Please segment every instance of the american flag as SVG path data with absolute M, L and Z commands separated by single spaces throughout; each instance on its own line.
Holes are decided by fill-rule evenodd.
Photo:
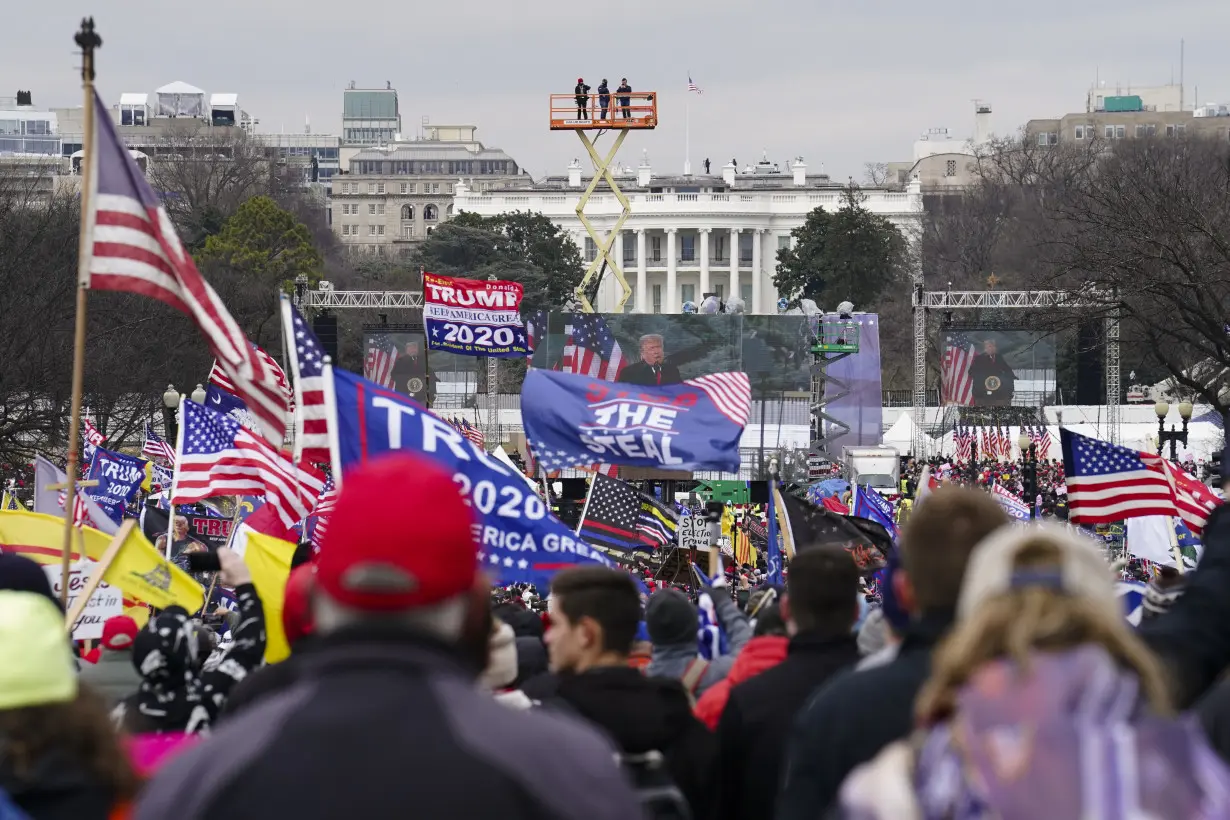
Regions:
M 976 354 L 976 346 L 967 336 L 961 333 L 948 335 L 941 365 L 941 403 L 947 405 L 970 406 L 973 401 L 973 383 L 968 371 Z
M 288 408 L 293 409 L 293 396 L 289 382 L 283 369 L 265 350 L 253 343 L 249 343 L 253 351 L 266 369 L 273 373 L 285 404 Z M 213 385 L 230 394 L 242 399 L 235 387 L 233 382 L 216 359 L 209 374 L 208 382 Z M 279 437 L 275 443 L 280 443 L 283 439 Z
M 462 419 L 460 429 L 463 435 L 473 443 L 476 447 L 483 447 L 485 444 L 485 435 L 476 425 L 472 425 L 468 420 Z
M 693 92 L 699 94 L 703 94 L 703 90 L 697 85 L 693 81 L 689 72 L 688 79 L 687 92 Z
M 1161 456 L 1140 452 L 1104 441 L 1083 436 L 1061 428 L 1060 433 L 1063 451 L 1070 521 L 1084 524 L 1114 523 L 1133 517 L 1156 515 L 1181 517 L 1191 526 L 1193 518 L 1201 529 L 1208 511 L 1201 516 L 1188 504 L 1180 505 L 1176 500 L 1177 482 Z
M 1052 439 L 1047 426 L 1044 425 L 1039 428 L 1038 449 L 1038 457 L 1043 458 L 1048 457 L 1049 452 L 1052 444 Z
M 310 539 L 314 549 L 318 551 L 326 533 L 329 518 L 336 504 L 338 492 L 331 474 L 325 481 L 324 488 L 314 510 L 311 515 L 315 520 L 315 525 Z
M 999 453 L 1002 458 L 1007 459 L 1011 458 L 1013 443 L 1010 427 L 997 427 Z
M 286 396 L 276 374 L 255 351 L 213 288 L 199 273 L 190 255 L 185 251 L 164 208 L 118 135 L 109 110 L 95 93 L 94 144 L 86 148 L 87 157 L 93 152 L 87 184 L 89 211 L 82 216 L 92 244 L 80 261 L 80 283 L 92 289 L 137 293 L 163 302 L 189 315 L 207 339 L 210 348 L 239 396 L 258 420 L 264 437 L 280 443 L 285 435 Z
M 958 427 L 955 434 L 956 454 L 956 460 L 961 461 L 969 461 L 972 457 L 972 453 L 974 438 L 974 434 L 971 428 L 967 427 Z
M 303 465 L 297 467 L 267 442 L 253 435 L 235 419 L 185 399 L 182 404 L 182 446 L 172 488 L 171 501 L 175 504 L 195 503 L 211 497 L 234 495 L 260 495 L 275 511 L 288 530 L 308 515 L 324 489 L 324 475 Z
M 619 344 L 601 316 L 596 314 L 574 314 L 568 327 L 561 368 L 565 372 L 581 374 L 609 381 L 615 381 L 626 364 Z
M 544 310 L 537 310 L 525 317 L 525 325 L 528 343 L 530 348 L 530 353 L 526 358 L 532 360 L 533 354 L 541 340 L 546 338 L 548 330 L 548 312 Z
M 154 432 L 151 424 L 147 421 L 144 427 L 144 439 L 142 449 L 142 455 L 147 455 L 152 458 L 165 460 L 173 467 L 175 463 L 175 453 L 174 448 Z
M 327 416 L 325 407 L 323 363 L 325 353 L 318 339 L 289 300 L 283 296 L 282 301 L 283 333 L 288 342 L 289 362 L 295 382 L 295 461 L 305 460 L 311 463 L 329 463 L 330 457 Z
M 746 426 L 751 408 L 750 380 L 744 372 L 728 372 L 703 376 L 687 380 L 683 383 L 697 388 L 706 394 L 714 403 L 717 410 L 733 422 L 741 426 Z
M 666 506 L 648 495 L 640 494 L 640 510 L 635 527 L 645 541 L 657 547 L 662 547 L 675 542 L 678 525 L 678 515 Z
M 373 335 L 369 340 L 364 362 L 364 378 L 377 383 L 386 388 L 392 388 L 392 376 L 394 365 L 398 356 L 397 345 L 388 333 Z
M 1197 535 L 1201 534 L 1210 514 L 1223 501 L 1213 494 L 1209 487 L 1188 474 L 1177 465 L 1167 460 L 1163 460 L 1174 492 L 1176 505 L 1179 511 L 1179 516 L 1191 531 Z
M 594 474 L 582 517 L 577 532 L 582 538 L 594 545 L 623 551 L 649 548 L 648 539 L 637 532 L 641 511 L 641 495 L 630 485 L 602 474 Z
M 982 460 L 994 459 L 996 450 L 993 434 L 989 427 L 981 427 L 981 446 L 980 451 Z
M 75 497 L 73 507 L 73 523 L 77 526 L 83 526 L 94 527 L 94 523 L 91 518 L 83 498 L 82 492 L 78 490 Z M 67 499 L 67 491 L 62 489 L 58 493 L 58 500 L 61 507 L 64 507 Z

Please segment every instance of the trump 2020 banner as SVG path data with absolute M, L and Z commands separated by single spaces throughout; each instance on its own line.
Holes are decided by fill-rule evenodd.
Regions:
M 739 444 L 750 410 L 750 384 L 746 373 L 721 373 L 698 377 L 675 385 L 643 387 L 614 383 L 582 375 L 531 369 L 523 383 L 521 411 L 525 433 L 539 462 L 548 470 L 603 463 L 670 470 L 737 472 L 740 464 Z
M 94 499 L 102 510 L 116 523 L 121 522 L 127 502 L 145 481 L 147 460 L 96 447 L 88 475 L 88 480 L 99 482 L 96 486 L 85 488 L 84 493 Z
M 424 272 L 424 315 L 429 349 L 445 351 L 463 355 L 497 357 L 524 357 L 530 353 L 524 326 L 518 312 L 523 292 L 522 284 L 509 281 L 484 281 L 447 277 Z
M 447 468 L 478 514 L 475 537 L 481 567 L 499 584 L 526 582 L 545 587 L 557 570 L 579 565 L 615 566 L 607 556 L 589 546 L 551 513 L 539 496 L 520 474 L 468 440 L 459 430 L 426 410 L 421 404 L 353 374 L 335 369 L 332 374 L 336 407 L 336 427 L 343 478 L 347 468 L 396 449 L 418 452 Z M 413 499 L 407 499 L 407 526 L 413 528 L 414 515 L 431 515 L 431 511 L 414 509 Z

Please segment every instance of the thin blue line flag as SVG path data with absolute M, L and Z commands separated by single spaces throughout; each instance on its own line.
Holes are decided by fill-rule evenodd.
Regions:
M 479 515 L 476 537 L 480 564 L 497 584 L 532 583 L 545 588 L 556 571 L 579 565 L 615 566 L 612 560 L 580 539 L 551 513 L 522 477 L 467 439 L 460 431 L 413 400 L 344 370 L 332 371 L 336 403 L 336 428 L 342 469 L 398 449 L 420 453 L 448 469 Z M 430 515 L 432 511 L 422 510 L 416 514 Z
M 739 444 L 750 410 L 750 384 L 745 373 L 721 373 L 698 377 L 675 385 L 643 386 L 610 382 L 584 375 L 531 369 L 523 382 L 521 413 L 525 431 L 537 460 L 549 471 L 600 463 L 686 471 L 711 470 L 732 473 L 739 470 Z

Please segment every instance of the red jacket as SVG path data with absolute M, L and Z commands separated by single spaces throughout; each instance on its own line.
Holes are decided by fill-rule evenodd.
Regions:
M 726 678 L 711 686 L 699 699 L 694 710 L 696 717 L 706 724 L 711 731 L 715 731 L 728 700 L 731 688 L 785 661 L 789 641 L 788 637 L 767 635 L 754 638 L 747 643 L 739 654 Z

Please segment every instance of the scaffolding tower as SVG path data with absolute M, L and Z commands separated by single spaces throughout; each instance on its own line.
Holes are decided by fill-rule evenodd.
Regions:
M 859 348 L 859 327 L 856 321 L 846 316 L 838 317 L 809 317 L 813 336 L 810 350 L 813 356 L 811 384 L 811 424 L 810 439 L 812 452 L 825 454 L 831 461 L 841 454 L 830 452 L 830 443 L 849 433 L 851 428 L 846 422 L 826 412 L 826 406 L 849 395 L 852 390 L 848 384 L 832 375 L 828 370 L 832 365 L 858 352 Z M 834 389 L 830 393 L 830 384 Z
M 595 312 L 586 292 L 593 282 L 601 279 L 602 273 L 609 268 L 622 290 L 615 312 L 621 312 L 631 295 L 632 291 L 612 250 L 615 239 L 631 214 L 630 202 L 620 189 L 617 181 L 610 168 L 630 130 L 653 130 L 658 124 L 657 92 L 638 92 L 597 94 L 589 92 L 589 87 L 585 86 L 585 93 L 555 94 L 550 95 L 550 130 L 555 131 L 574 130 L 594 165 L 595 172 L 577 204 L 577 217 L 594 243 L 596 252 L 575 292 L 575 297 L 584 312 Z M 602 236 L 584 212 L 590 198 L 603 180 L 623 208 L 610 231 Z M 615 139 L 606 154 L 599 154 L 596 140 L 607 131 L 616 131 Z M 592 139 L 589 134 L 591 130 L 597 132 Z

